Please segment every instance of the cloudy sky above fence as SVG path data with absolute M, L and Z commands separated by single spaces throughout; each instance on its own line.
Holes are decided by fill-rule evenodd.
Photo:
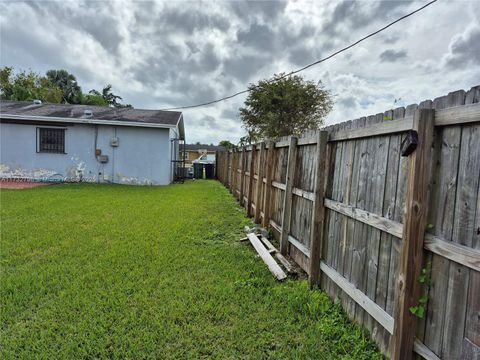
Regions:
M 85 92 L 112 83 L 114 90 L 135 107 L 155 109 L 193 104 L 211 100 L 245 89 L 248 84 L 280 72 L 287 72 L 321 58 L 373 31 L 423 4 L 417 1 L 354 2 L 350 1 L 327 2 L 277 1 L 248 2 L 242 1 L 206 2 L 193 1 L 159 2 L 111 2 L 44 1 L 40 2 L 0 2 L 0 65 L 43 72 L 49 69 L 63 68 L 76 75 Z M 307 79 L 322 82 L 335 96 L 335 108 L 326 120 L 330 124 L 391 109 L 396 98 L 402 106 L 480 84 L 480 19 L 477 1 L 441 1 L 349 51 L 302 73 Z M 215 142 L 226 139 L 236 142 L 243 133 L 237 111 L 245 98 L 241 96 L 212 106 L 184 111 L 188 141 Z

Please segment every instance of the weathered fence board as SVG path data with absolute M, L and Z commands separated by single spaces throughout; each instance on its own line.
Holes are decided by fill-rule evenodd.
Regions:
M 284 251 L 308 273 L 310 284 L 322 287 L 335 301 L 339 300 L 350 318 L 367 328 L 382 351 L 389 356 L 408 359 L 417 355 L 429 359 L 472 359 L 479 354 L 480 340 L 480 85 L 467 92 L 457 91 L 446 96 L 359 119 L 302 134 L 296 141 L 288 137 L 218 154 L 218 177 L 258 222 L 271 229 L 277 239 L 284 239 Z M 416 128 L 420 114 L 428 113 L 426 109 L 432 109 L 430 123 L 435 125 L 431 147 L 423 142 L 410 156 L 401 156 L 402 141 L 406 138 L 406 132 Z M 421 287 L 417 278 L 422 266 L 428 269 L 433 284 L 427 293 L 428 302 L 424 319 L 415 319 L 408 310 L 427 289 Z M 423 165 L 413 165 L 416 157 L 423 157 Z M 422 155 L 430 149 L 431 156 Z

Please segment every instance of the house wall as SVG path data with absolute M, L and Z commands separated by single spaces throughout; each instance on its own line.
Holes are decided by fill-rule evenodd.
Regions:
M 54 128 L 65 128 L 65 154 L 47 153 L 36 153 L 37 135 L 37 127 L 48 127 L 43 125 L 30 125 L 6 123 L 0 123 L 0 177 L 20 177 L 43 181 L 64 179 L 72 181 L 111 182 L 125 184 L 166 185 L 172 181 L 170 129 L 166 129 L 113 126 L 98 126 L 97 148 L 102 150 L 102 155 L 108 155 L 109 161 L 105 165 L 98 162 L 95 156 L 95 126 L 75 124 L 64 127 L 55 126 Z M 110 139 L 114 136 L 119 137 L 119 147 L 110 147 Z
M 187 156 L 185 159 L 185 166 L 188 167 L 192 167 L 193 165 L 193 161 L 199 158 L 202 154 L 200 154 L 198 150 L 187 150 L 186 152 Z M 211 156 L 209 157 L 214 157 L 216 152 L 214 151 L 207 151 L 207 155 Z

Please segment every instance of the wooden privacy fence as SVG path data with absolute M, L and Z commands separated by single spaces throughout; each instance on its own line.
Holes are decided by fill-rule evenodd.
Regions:
M 271 229 L 279 241 L 281 252 L 288 255 L 308 273 L 310 284 L 320 286 L 333 298 L 340 301 L 349 317 L 367 328 L 383 353 L 394 359 L 406 359 L 419 356 L 429 359 L 480 359 L 480 202 L 479 189 L 480 165 L 480 85 L 467 92 L 461 90 L 436 99 L 343 123 L 294 137 L 264 142 L 217 154 L 217 175 L 257 222 Z M 418 135 L 418 146 L 409 156 L 402 156 L 402 141 L 413 132 Z M 428 269 L 431 285 L 419 281 L 423 269 Z M 414 316 L 409 309 L 414 306 L 426 310 L 423 317 Z

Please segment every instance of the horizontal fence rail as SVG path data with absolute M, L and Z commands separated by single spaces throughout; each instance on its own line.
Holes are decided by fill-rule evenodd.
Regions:
M 217 176 L 255 221 L 270 229 L 279 243 L 282 254 L 290 257 L 308 274 L 311 286 L 319 286 L 340 303 L 351 319 L 367 328 L 383 353 L 394 359 L 409 359 L 415 357 L 430 359 L 478 359 L 480 355 L 480 238 L 480 85 L 466 92 L 462 90 L 435 99 L 305 133 L 298 137 L 292 136 L 217 153 Z M 402 154 L 402 144 L 413 131 L 419 139 L 413 152 Z M 417 317 L 409 310 L 413 307 L 421 308 L 422 317 Z M 430 286 L 419 280 L 421 274 L 427 274 Z

